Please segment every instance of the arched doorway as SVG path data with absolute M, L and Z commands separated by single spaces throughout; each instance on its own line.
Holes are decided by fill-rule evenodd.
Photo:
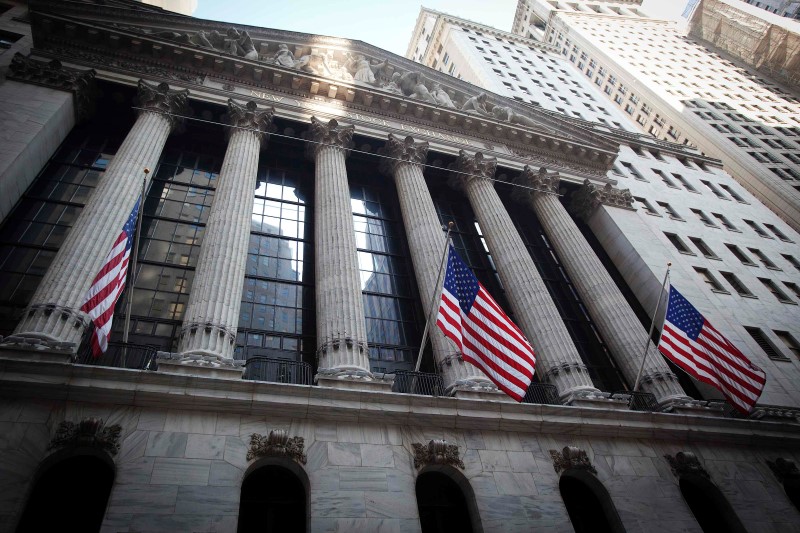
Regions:
M 732 507 L 716 485 L 701 475 L 682 475 L 679 480 L 679 485 L 681 492 L 702 530 L 706 533 L 716 533 L 722 531 L 729 533 L 745 533 L 746 530 L 736 515 Z
M 242 484 L 237 533 L 260 532 L 305 533 L 307 520 L 307 486 L 296 473 L 286 467 L 275 464 L 263 464 L 254 468 L 246 475 Z
M 567 470 L 561 476 L 559 482 L 559 489 L 574 529 L 576 533 L 625 533 L 625 529 L 608 492 L 599 480 L 588 472 L 581 470 Z
M 472 533 L 480 529 L 473 527 L 471 516 L 475 514 L 474 506 L 469 506 L 467 497 L 461 487 L 451 477 L 440 471 L 432 470 L 421 473 L 417 478 L 416 485 L 416 495 L 422 533 L 447 533 L 453 531 L 457 531 L 461 533 Z M 470 490 L 469 497 L 474 500 Z
M 90 450 L 85 453 L 76 450 L 64 459 L 55 454 L 40 467 L 17 528 L 17 533 L 36 533 L 44 531 L 70 531 L 95 532 L 100 530 L 115 476 L 115 470 L 112 460 L 105 455 Z

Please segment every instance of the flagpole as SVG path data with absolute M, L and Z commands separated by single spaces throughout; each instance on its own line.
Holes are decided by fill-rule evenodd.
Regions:
M 142 182 L 142 189 L 140 199 L 139 211 L 137 215 L 137 219 L 136 232 L 134 236 L 134 242 L 132 247 L 131 262 L 131 271 L 127 299 L 127 309 L 123 333 L 123 343 L 127 346 L 129 335 L 130 318 L 132 310 L 132 295 L 136 274 L 136 270 L 138 255 L 138 250 L 140 239 L 140 235 L 142 223 L 146 189 L 147 177 L 150 172 L 150 168 L 143 168 L 144 176 Z M 125 363 L 123 354 L 123 367 Z
M 638 388 L 643 370 L 646 362 L 647 353 L 655 326 L 656 319 L 664 293 L 664 291 L 667 281 L 672 263 L 668 261 L 667 265 L 667 269 L 661 286 L 661 290 L 652 317 L 651 326 L 648 333 L 643 355 L 642 362 L 638 372 L 635 384 L 632 392 L 636 392 Z
M 454 224 L 452 221 L 448 223 L 444 251 L 437 278 L 436 284 L 425 325 L 415 368 L 415 372 L 419 372 L 423 351 L 425 347 L 428 335 L 429 327 L 437 299 L 437 295 L 441 284 L 442 275 L 448 255 L 450 236 Z

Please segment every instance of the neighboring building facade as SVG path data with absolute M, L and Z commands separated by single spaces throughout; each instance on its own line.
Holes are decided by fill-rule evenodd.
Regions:
M 796 85 L 786 86 L 721 56 L 680 33 L 672 22 L 647 18 L 628 2 L 550 2 L 543 0 L 525 0 L 518 4 L 513 30 L 517 34 L 541 39 L 557 48 L 560 53 L 603 91 L 607 99 L 630 116 L 641 130 L 661 139 L 697 146 L 703 153 L 722 160 L 728 173 L 795 229 L 800 228 L 800 107 Z M 693 11 L 696 18 L 704 11 L 702 4 Z
M 800 18 L 800 2 L 793 0 L 742 0 L 749 4 L 759 8 L 764 9 L 780 16 L 797 19 Z
M 598 97 L 584 82 L 559 93 L 580 116 L 535 106 L 519 94 L 488 92 L 454 77 L 358 41 L 192 19 L 129 2 L 40 0 L 30 5 L 31 55 L 14 55 L 0 89 L 3 116 L 28 125 L 29 142 L 6 146 L 5 158 L 22 168 L 39 165 L 0 225 L 0 425 L 0 530 L 259 531 L 698 531 L 722 524 L 728 531 L 797 531 L 800 339 L 800 237 L 721 170 L 719 162 L 686 147 L 614 127 L 618 112 L 582 105 L 586 93 Z M 532 341 L 537 353 L 536 380 L 520 405 L 507 400 L 478 369 L 466 363 L 436 327 L 422 353 L 421 372 L 413 371 L 429 306 L 436 298 L 445 226 L 452 222 L 453 244 L 486 287 Z M 669 260 L 674 285 L 767 373 L 767 387 L 751 416 L 735 415 L 711 393 L 676 375 L 651 345 L 644 360 L 648 322 Z M 81 303 L 139 196 L 146 181 L 129 344 L 121 344 L 125 302 L 119 302 L 109 352 L 97 361 L 86 355 L 89 324 Z M 531 42 L 549 77 L 564 61 Z M 468 25 L 511 46 L 513 36 Z M 642 367 L 640 393 L 629 392 Z

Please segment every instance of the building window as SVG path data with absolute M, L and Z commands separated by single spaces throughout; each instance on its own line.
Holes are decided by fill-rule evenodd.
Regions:
M 774 225 L 766 223 L 763 224 L 767 228 L 776 236 L 781 240 L 787 242 L 794 242 Z
M 625 162 L 623 160 L 622 164 L 629 173 L 636 179 L 640 181 L 647 181 L 633 166 L 631 163 Z
M 744 221 L 755 233 L 764 238 L 772 238 L 770 235 L 754 222 L 755 221 L 743 219 Z
M 671 188 L 678 188 L 672 180 L 666 176 L 666 174 L 660 170 L 656 169 L 651 169 L 654 174 L 655 174 L 661 179 L 664 184 Z
M 799 260 L 793 256 L 786 254 L 782 254 L 783 257 L 793 266 L 799 271 L 800 271 L 800 260 Z
M 692 208 L 691 211 L 706 225 L 712 227 L 717 227 L 715 223 L 701 210 Z
M 702 184 L 706 186 L 713 193 L 719 198 L 721 199 L 728 200 L 728 199 L 715 185 L 710 182 L 706 180 L 700 180 Z
M 702 239 L 695 237 L 689 237 L 689 239 L 701 252 L 705 257 L 713 259 L 720 259 L 710 248 Z
M 730 231 L 739 232 L 739 231 L 724 215 L 717 213 L 712 213 L 713 216 L 718 219 L 723 226 Z
M 776 285 L 771 279 L 765 278 L 758 278 L 761 282 L 780 302 L 793 304 L 795 303 Z
M 23 37 L 23 35 L 11 32 L 0 30 L 0 54 L 2 54 L 5 50 L 9 48 L 16 42 Z
M 768 268 L 774 270 L 781 270 L 777 265 L 768 258 L 763 252 L 758 249 L 752 248 L 747 249 L 754 255 Z
M 644 198 L 640 197 L 633 197 L 642 207 L 647 214 L 656 216 L 660 216 L 658 212 L 649 202 L 649 201 Z
M 737 259 L 739 259 L 741 263 L 750 266 L 756 266 L 756 264 L 740 249 L 736 245 L 725 243 L 725 245 Z
M 730 294 L 714 277 L 709 270 L 704 268 L 698 267 L 693 267 L 702 280 L 708 285 L 713 292 L 728 294 Z
M 769 340 L 762 330 L 759 328 L 745 326 L 745 329 L 759 346 L 767 355 L 771 359 L 785 361 L 789 359 L 783 356 Z
M 684 243 L 680 237 L 673 233 L 664 232 L 665 236 L 680 253 L 688 255 L 695 255 L 688 246 Z
M 773 332 L 783 343 L 788 350 L 794 355 L 797 360 L 800 360 L 800 343 L 795 339 L 793 335 L 786 331 L 777 330 L 773 330 Z
M 790 282 L 785 282 L 784 280 L 784 285 L 794 294 L 796 298 L 800 299 L 800 286 L 794 283 Z
M 657 204 L 660 206 L 669 214 L 670 218 L 677 220 L 684 221 L 684 220 L 670 204 L 665 202 L 657 201 Z
M 724 184 L 720 184 L 720 187 L 725 190 L 728 194 L 738 202 L 743 203 L 747 203 L 744 199 L 729 186 Z
M 674 173 L 672 173 L 672 176 L 680 182 L 684 187 L 687 191 L 697 193 L 697 191 L 682 175 Z
M 755 297 L 752 293 L 733 273 L 721 271 L 720 273 L 725 280 L 729 283 L 740 296 L 749 297 Z

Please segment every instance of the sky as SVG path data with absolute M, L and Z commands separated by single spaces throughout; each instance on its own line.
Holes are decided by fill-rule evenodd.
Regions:
M 516 7 L 517 0 L 425 0 L 424 4 L 399 1 L 371 0 L 198 0 L 198 6 L 193 16 L 199 18 L 262 27 L 347 38 L 361 40 L 402 56 L 404 55 L 422 5 L 426 7 L 485 24 L 506 31 L 510 31 Z

